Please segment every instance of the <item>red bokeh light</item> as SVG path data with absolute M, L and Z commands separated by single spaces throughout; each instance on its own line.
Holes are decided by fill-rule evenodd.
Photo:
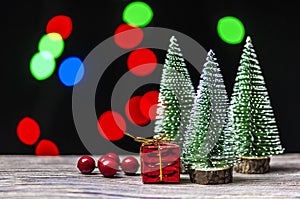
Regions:
M 40 136 L 40 128 L 37 122 L 31 118 L 29 117 L 24 117 L 19 123 L 17 127 L 17 135 L 21 142 L 28 145 L 32 145 L 36 143 Z
M 140 104 L 141 96 L 135 96 L 128 100 L 125 107 L 125 112 L 127 117 L 133 124 L 141 126 L 144 126 L 150 123 L 150 119 L 146 117 L 141 113 L 140 108 Z
M 152 73 L 155 69 L 157 65 L 157 59 L 155 54 L 149 49 L 145 48 L 141 48 L 131 52 L 128 58 L 127 63 L 127 64 L 129 71 L 138 76 L 146 76 Z
M 118 113 L 114 111 L 106 111 L 99 117 L 98 122 L 98 129 L 100 133 L 104 138 L 109 140 L 111 141 L 115 141 L 120 140 L 124 135 L 125 130 L 126 132 L 126 123 L 123 117 Z
M 142 29 L 138 28 L 139 27 L 134 27 L 127 24 L 121 24 L 116 30 L 114 34 L 114 40 L 116 44 L 120 47 L 125 49 L 129 49 L 133 48 L 137 46 L 142 42 L 144 35 Z M 122 34 L 119 34 L 120 33 Z
M 36 156 L 58 156 L 60 153 L 58 148 L 56 144 L 49 140 L 44 139 L 40 141 L 36 147 L 35 152 Z
M 70 17 L 63 15 L 58 15 L 50 19 L 46 27 L 46 33 L 53 33 L 51 32 L 59 33 L 62 37 L 64 39 L 68 38 L 72 31 L 72 21 Z
M 140 101 L 140 108 L 141 112 L 143 115 L 151 120 L 154 120 L 156 117 L 157 113 L 156 113 L 158 101 L 159 92 L 155 90 L 151 91 L 149 91 L 143 95 Z

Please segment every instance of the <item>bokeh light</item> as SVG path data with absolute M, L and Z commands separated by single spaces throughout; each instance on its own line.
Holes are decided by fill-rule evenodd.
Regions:
M 144 34 L 141 28 L 131 26 L 127 24 L 122 24 L 118 26 L 114 34 L 114 40 L 116 44 L 120 47 L 125 49 L 129 49 L 133 48 L 137 46 L 142 42 L 144 35 Z M 119 34 L 120 33 L 122 34 Z
M 139 1 L 135 1 L 127 5 L 124 10 L 123 13 L 122 17 L 124 22 L 131 25 L 141 27 L 147 26 L 151 21 L 153 17 L 153 12 L 150 6 L 144 2 Z
M 38 80 L 44 80 L 51 76 L 53 73 L 55 69 L 56 63 L 54 57 L 47 51 L 42 51 L 33 55 L 30 62 L 30 71 L 33 77 Z
M 120 140 L 124 135 L 125 130 L 126 132 L 126 123 L 123 117 L 118 113 L 114 111 L 105 111 L 98 119 L 98 129 L 101 135 L 102 136 L 106 139 L 111 141 L 115 141 Z
M 220 19 L 219 20 L 217 26 L 217 31 L 220 38 L 225 42 L 231 44 L 239 44 L 243 40 L 245 33 L 245 29 L 243 24 L 238 18 L 231 16 L 227 16 Z
M 17 135 L 20 141 L 25 144 L 28 145 L 32 145 L 36 143 L 40 136 L 40 128 L 37 122 L 33 119 L 29 117 L 25 117 L 18 123 L 17 128 Z
M 146 76 L 152 73 L 156 68 L 157 64 L 157 60 L 156 56 L 152 50 L 145 48 L 141 48 L 131 52 L 128 57 L 127 64 L 129 71 L 138 76 Z
M 82 61 L 77 57 L 69 57 L 62 61 L 58 70 L 58 73 L 60 81 L 66 86 L 73 86 L 79 82 L 83 77 L 84 73 L 84 67 Z
M 36 147 L 35 152 L 36 156 L 59 156 L 60 153 L 58 148 L 56 144 L 53 142 L 49 140 L 45 139 L 44 139 L 40 141 Z
M 72 31 L 72 21 L 70 17 L 63 15 L 58 15 L 50 19 L 46 27 L 46 33 L 59 33 L 63 39 L 67 39 L 71 33 Z
M 47 51 L 51 53 L 54 58 L 58 58 L 62 53 L 64 49 L 64 40 L 63 40 L 61 35 L 57 33 L 50 33 L 42 36 L 38 44 L 38 47 L 39 51 Z
M 141 113 L 140 108 L 140 101 L 142 97 L 140 96 L 135 96 L 131 98 L 130 98 L 126 104 L 125 108 L 125 112 L 128 119 L 134 124 L 140 126 L 144 126 L 150 123 L 150 119 L 146 117 Z
M 155 120 L 157 113 L 156 113 L 158 101 L 159 92 L 155 90 L 151 91 L 149 91 L 144 94 L 141 98 L 140 103 L 140 108 L 141 112 L 143 115 L 151 120 Z

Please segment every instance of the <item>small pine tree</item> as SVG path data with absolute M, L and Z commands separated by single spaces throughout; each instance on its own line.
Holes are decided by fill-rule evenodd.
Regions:
M 236 134 L 236 143 L 238 146 L 238 153 L 240 156 L 255 157 L 264 157 L 276 154 L 281 154 L 284 150 L 281 145 L 279 134 L 266 86 L 262 72 L 253 46 L 249 35 L 246 40 L 241 57 L 240 64 L 236 77 L 230 104 L 228 116 L 229 118 L 227 130 Z
M 231 136 L 230 132 L 224 130 L 227 118 L 227 114 L 229 102 L 227 93 L 225 89 L 224 81 L 212 50 L 210 50 L 207 55 L 206 63 L 204 65 L 203 72 L 201 75 L 196 97 L 195 98 L 189 124 L 188 129 L 185 135 L 186 139 L 183 146 L 183 163 L 186 167 L 191 166 L 197 168 L 209 168 L 213 167 L 222 168 L 229 166 L 232 166 L 235 157 L 233 145 L 230 138 Z
M 195 95 L 194 90 L 191 79 L 188 72 L 184 59 L 176 39 L 173 35 L 170 39 L 170 43 L 163 68 L 161 80 L 160 85 L 159 101 L 156 118 L 154 131 L 156 135 L 163 133 L 165 133 L 169 140 L 173 141 L 177 141 L 181 148 L 184 139 L 183 135 L 186 129 L 189 119 L 190 114 L 192 107 L 192 103 Z

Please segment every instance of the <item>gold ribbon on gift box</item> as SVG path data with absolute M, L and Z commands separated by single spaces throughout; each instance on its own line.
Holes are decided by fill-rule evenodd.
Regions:
M 124 132 L 124 134 L 134 139 L 134 141 L 142 143 L 142 145 L 140 149 L 140 155 L 141 153 L 141 148 L 145 145 L 149 145 L 153 144 L 158 146 L 159 163 L 160 167 L 159 169 L 160 171 L 159 179 L 160 177 L 160 183 L 162 180 L 163 175 L 162 168 L 162 161 L 161 150 L 160 143 L 163 139 L 163 138 L 167 137 L 165 132 L 160 135 L 155 135 L 153 138 L 153 139 L 138 137 L 131 135 L 130 133 Z

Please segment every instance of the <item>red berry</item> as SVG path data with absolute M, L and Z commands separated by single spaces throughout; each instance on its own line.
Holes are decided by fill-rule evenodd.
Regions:
M 77 164 L 77 168 L 81 171 L 80 172 L 84 174 L 88 174 L 92 172 L 95 168 L 96 167 L 95 165 L 95 161 L 92 157 L 88 156 L 83 156 L 78 160 Z
M 113 159 L 119 164 L 120 164 L 120 159 L 119 155 L 113 152 L 110 152 L 104 155 Z
M 125 158 L 124 158 L 121 163 L 121 167 L 125 174 L 129 175 L 133 175 L 137 172 L 139 168 L 139 164 L 138 160 L 134 157 L 133 156 L 129 156 Z
M 104 155 L 102 156 L 98 159 L 98 165 L 100 160 L 101 161 L 105 160 L 105 157 L 107 156 Z
M 109 157 L 105 156 L 104 156 L 98 160 L 98 168 L 100 172 L 105 177 L 113 177 L 117 172 L 118 167 L 118 163 L 113 159 Z

